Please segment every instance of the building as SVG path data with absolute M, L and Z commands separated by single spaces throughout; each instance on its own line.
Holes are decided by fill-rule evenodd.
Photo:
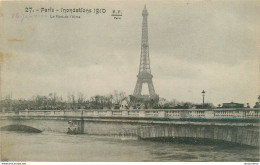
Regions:
M 237 103 L 231 102 L 229 103 L 223 103 L 222 108 L 244 108 L 244 104 L 241 103 Z

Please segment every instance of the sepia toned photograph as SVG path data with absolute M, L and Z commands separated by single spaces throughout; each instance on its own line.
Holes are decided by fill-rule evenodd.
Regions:
M 237 162 L 257 165 L 260 160 L 260 22 L 260 2 L 256 0 L 153 0 L 149 1 L 143 0 L 99 0 L 76 0 L 44 1 L 0 1 L 0 163 L 17 162 L 217 162 Z

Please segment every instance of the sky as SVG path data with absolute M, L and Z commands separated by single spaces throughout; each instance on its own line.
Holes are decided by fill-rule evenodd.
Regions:
M 97 94 L 104 95 L 111 93 L 115 90 L 122 91 L 129 95 L 133 93 L 138 73 L 141 48 L 142 18 L 142 10 L 145 4 L 148 11 L 149 51 L 153 81 L 156 93 L 169 100 L 174 99 L 197 103 L 202 103 L 202 90 L 206 90 L 205 102 L 210 102 L 216 105 L 226 102 L 250 103 L 252 107 L 260 93 L 259 69 L 260 37 L 259 28 L 260 4 L 257 0 L 221 1 L 213 1 L 209 0 L 203 1 L 138 1 L 112 0 L 110 1 L 70 1 L 56 2 L 52 1 L 38 2 L 2 2 L 0 14 L 0 55 L 2 59 L 1 64 L 1 81 L 3 98 L 10 93 L 13 98 L 30 98 L 34 95 L 47 95 L 53 91 L 66 98 L 68 93 L 83 93 L 87 98 Z M 42 8 L 68 8 L 105 9 L 107 13 L 97 14 L 92 13 L 66 14 L 57 12 L 51 13 L 25 13 L 25 7 Z M 82 18 L 69 19 L 65 18 L 50 18 L 50 15 L 78 15 Z M 111 16 L 112 10 L 122 10 L 122 18 L 118 21 Z

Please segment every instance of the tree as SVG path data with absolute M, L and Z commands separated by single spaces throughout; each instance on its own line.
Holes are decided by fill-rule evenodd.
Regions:
M 120 104 L 122 100 L 126 98 L 127 97 L 125 92 L 120 91 L 119 93 L 116 89 L 113 94 L 113 98 L 112 96 L 113 100 L 113 103 L 116 104 Z
M 83 93 L 79 92 L 78 95 L 78 101 L 77 99 L 78 104 L 82 104 L 84 101 L 85 100 L 84 95 Z
M 250 106 L 248 102 L 247 104 L 247 108 L 250 108 Z
M 260 95 L 258 95 L 258 102 L 255 103 L 254 108 L 260 108 Z
M 260 106 L 259 102 L 256 102 L 254 106 L 254 108 L 260 108 Z
M 204 108 L 208 109 L 212 109 L 216 107 L 212 104 L 214 103 L 205 103 L 204 106 Z

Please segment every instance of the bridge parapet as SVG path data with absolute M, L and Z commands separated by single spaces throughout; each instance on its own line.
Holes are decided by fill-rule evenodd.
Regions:
M 12 112 L 1 112 L 0 117 L 25 116 L 31 117 L 29 116 L 58 117 L 109 117 L 138 118 L 156 118 L 179 119 L 235 119 L 260 119 L 260 108 L 249 108 L 247 109 L 156 109 L 134 110 L 68 110 L 31 110 L 19 111 L 18 113 Z
M 260 119 L 259 115 L 260 109 L 195 109 L 182 110 L 184 109 L 148 109 L 144 110 L 86 110 L 66 111 L 60 110 L 30 111 L 10 112 L 0 113 L 0 127 L 11 125 L 23 125 L 28 126 L 42 130 L 63 132 L 67 132 L 67 128 L 68 120 L 81 123 L 80 130 L 87 133 L 92 134 L 134 136 L 142 139 L 159 138 L 189 138 L 197 140 L 200 139 L 210 139 L 258 147 L 260 143 L 259 124 Z

